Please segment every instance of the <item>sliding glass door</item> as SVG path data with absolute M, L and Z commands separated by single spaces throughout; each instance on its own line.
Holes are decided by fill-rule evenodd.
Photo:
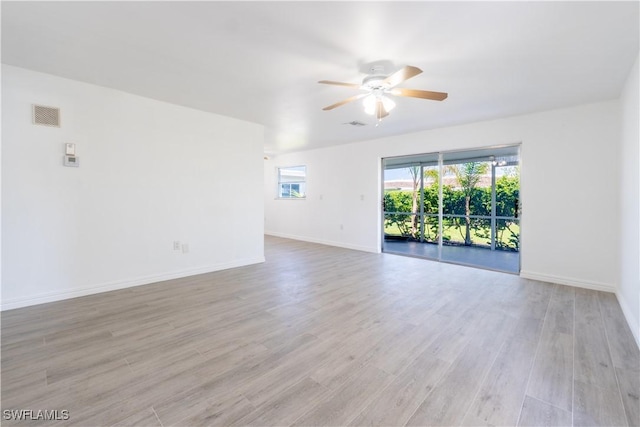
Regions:
M 387 158 L 383 160 L 383 251 L 428 258 L 510 272 L 519 272 L 520 229 L 519 210 L 520 203 L 519 166 L 519 146 L 474 150 L 434 153 L 403 157 Z
M 383 186 L 383 227 L 384 235 L 383 250 L 401 252 L 410 250 L 417 255 L 429 258 L 438 258 L 439 227 L 438 158 L 437 153 L 420 156 L 413 156 L 406 158 L 385 159 Z

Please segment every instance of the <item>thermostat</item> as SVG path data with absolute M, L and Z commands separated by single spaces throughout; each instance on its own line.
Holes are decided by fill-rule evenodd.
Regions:
M 65 155 L 64 158 L 64 166 L 71 167 L 78 167 L 79 165 L 79 157 L 72 155 Z

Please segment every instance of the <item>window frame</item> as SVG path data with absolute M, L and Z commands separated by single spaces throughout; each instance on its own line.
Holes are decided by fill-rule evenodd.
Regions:
M 306 195 L 307 173 L 307 166 L 304 164 L 296 164 L 298 165 L 284 166 L 276 166 L 276 200 L 306 200 L 307 194 Z M 289 169 L 295 169 L 298 168 L 304 168 L 304 174 L 301 180 L 297 181 L 285 181 L 281 179 L 282 175 L 281 171 Z M 288 195 L 290 196 L 283 196 L 282 185 L 289 185 L 289 189 L 293 185 L 304 186 L 304 193 L 299 197 Z M 291 194 L 291 189 L 288 193 Z

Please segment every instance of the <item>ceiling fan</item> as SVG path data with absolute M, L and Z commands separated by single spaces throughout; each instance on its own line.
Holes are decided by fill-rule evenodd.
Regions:
M 374 74 L 366 76 L 363 80 L 361 85 L 353 83 L 347 83 L 324 80 L 322 80 L 317 83 L 349 87 L 365 91 L 365 93 L 359 94 L 323 108 L 324 111 L 328 111 L 351 102 L 364 98 L 365 113 L 375 116 L 379 121 L 383 118 L 389 115 L 389 111 L 395 107 L 395 102 L 386 95 L 410 97 L 441 101 L 447 98 L 447 93 L 401 88 L 397 88 L 398 85 L 422 72 L 422 70 L 413 66 L 405 66 L 405 67 L 389 75 Z M 372 71 L 376 71 L 375 67 Z

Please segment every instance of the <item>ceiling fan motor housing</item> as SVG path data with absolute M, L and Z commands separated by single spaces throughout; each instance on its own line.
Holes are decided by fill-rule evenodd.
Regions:
M 385 90 L 389 89 L 389 85 L 384 83 L 387 76 L 383 75 L 371 75 L 364 78 L 362 84 L 362 89 L 370 90 L 374 90 L 379 89 Z

